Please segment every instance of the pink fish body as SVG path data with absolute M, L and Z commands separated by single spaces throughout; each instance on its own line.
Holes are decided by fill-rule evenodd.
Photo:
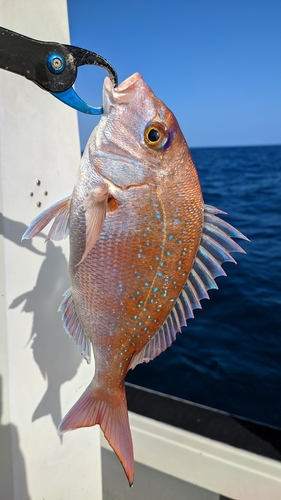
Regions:
M 201 307 L 200 300 L 208 297 L 207 289 L 217 288 L 214 278 L 225 273 L 220 265 L 225 261 L 234 261 L 229 252 L 244 252 L 231 237 L 245 238 L 241 233 L 215 215 L 222 212 L 204 204 L 197 173 L 186 142 L 173 114 L 152 92 L 137 72 L 114 89 L 109 79 L 105 80 L 103 97 L 104 115 L 90 137 L 81 162 L 78 178 L 72 196 L 56 204 L 34 220 L 23 238 L 31 238 L 41 231 L 50 221 L 54 220 L 47 239 L 60 239 L 70 235 L 69 271 L 72 288 L 66 292 L 61 307 L 65 329 L 74 339 L 83 356 L 90 362 L 92 344 L 95 361 L 95 374 L 92 382 L 60 424 L 59 431 L 63 432 L 80 427 L 99 424 L 122 464 L 130 484 L 133 484 L 134 470 L 133 448 L 129 425 L 125 391 L 125 377 L 129 369 L 144 361 L 148 362 L 169 347 L 188 318 L 193 317 L 193 309 Z

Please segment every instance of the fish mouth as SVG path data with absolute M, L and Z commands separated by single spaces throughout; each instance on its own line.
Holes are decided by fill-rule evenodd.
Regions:
M 105 78 L 103 89 L 103 106 L 105 115 L 109 114 L 110 108 L 112 105 L 129 104 L 141 86 L 142 87 L 144 85 L 144 81 L 139 73 L 135 73 L 129 77 L 121 83 L 118 87 L 114 88 L 112 83 L 109 77 Z

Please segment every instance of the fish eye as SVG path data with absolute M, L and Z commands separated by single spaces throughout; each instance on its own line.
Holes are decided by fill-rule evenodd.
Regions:
M 163 125 L 157 122 L 156 122 L 149 124 L 146 128 L 144 132 L 144 137 L 146 145 L 153 149 L 159 149 L 167 142 L 168 138 L 168 133 L 166 129 L 165 129 Z

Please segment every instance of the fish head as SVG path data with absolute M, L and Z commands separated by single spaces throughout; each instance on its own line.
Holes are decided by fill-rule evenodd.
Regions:
M 104 114 L 91 136 L 88 143 L 88 151 L 90 162 L 98 173 L 121 189 L 146 184 L 158 184 L 165 177 L 171 175 L 183 156 L 189 153 L 188 147 L 175 117 L 163 102 L 156 97 L 139 73 L 135 73 L 115 88 L 108 77 L 104 80 L 103 95 L 103 102 Z

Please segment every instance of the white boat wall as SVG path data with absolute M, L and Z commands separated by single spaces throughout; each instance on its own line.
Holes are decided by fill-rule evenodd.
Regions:
M 61 316 L 57 311 L 62 299 L 62 295 L 69 285 L 67 271 L 68 243 L 60 244 L 50 242 L 45 246 L 43 236 L 21 244 L 22 234 L 32 219 L 51 204 L 72 192 L 80 160 L 80 147 L 76 112 L 22 77 L 0 70 L 0 198 L 1 226 L 0 257 L 1 279 L 0 378 L 1 405 L 0 436 L 0 500 L 85 500 L 102 498 L 100 440 L 98 427 L 66 434 L 61 441 L 57 433 L 60 418 L 68 411 L 89 380 L 89 369 L 64 331 Z M 9 29 L 37 39 L 69 43 L 67 0 L 14 0 L 1 2 L 0 24 Z
M 139 387 L 127 384 L 127 395 L 134 446 L 136 464 L 135 479 L 133 491 L 128 491 L 127 482 L 119 462 L 113 454 L 106 440 L 102 439 L 103 455 L 103 484 L 104 500 L 116 498 L 124 500 L 140 500 L 144 498 L 155 500 L 266 500 L 281 500 L 281 431 L 242 419 L 176 398 Z

